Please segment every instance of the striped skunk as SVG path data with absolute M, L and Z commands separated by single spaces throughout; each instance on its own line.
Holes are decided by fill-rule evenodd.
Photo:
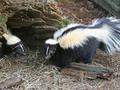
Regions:
M 46 59 L 51 61 L 52 63 L 53 64 L 59 67 L 63 67 L 67 66 L 72 62 L 77 62 L 81 61 L 86 64 L 89 63 L 91 63 L 96 53 L 96 51 L 98 48 L 107 53 L 111 55 L 115 53 L 120 51 L 120 19 L 117 19 L 113 17 L 108 17 L 106 18 L 102 18 L 94 20 L 93 22 L 87 25 L 81 24 L 69 24 L 68 26 L 64 27 L 63 28 L 59 30 L 54 33 L 53 38 L 49 39 L 46 40 L 44 46 L 45 53 L 45 57 Z
M 2 44 L 0 48 L 0 58 L 5 57 L 3 56 L 11 54 L 15 56 L 20 55 L 21 56 L 22 55 L 26 55 L 26 50 L 22 42 L 17 36 L 10 34 L 9 34 L 6 33 L 2 35 L 2 38 L 0 38 L 0 41 Z

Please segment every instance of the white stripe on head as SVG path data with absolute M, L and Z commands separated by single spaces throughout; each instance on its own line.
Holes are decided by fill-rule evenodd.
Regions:
M 49 49 L 49 47 L 47 47 L 46 54 L 47 56 Z
M 55 40 L 53 39 L 52 39 L 48 39 L 44 42 L 47 44 L 49 44 L 54 45 L 59 43 Z
M 10 34 L 11 35 L 5 34 L 3 34 L 3 37 L 6 39 L 7 43 L 5 44 L 9 45 L 13 45 L 21 41 L 18 37 Z
M 20 46 L 23 52 L 25 51 L 22 45 L 20 43 Z

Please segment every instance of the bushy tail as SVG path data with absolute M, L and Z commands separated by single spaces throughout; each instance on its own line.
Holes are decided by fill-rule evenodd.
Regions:
M 103 40 L 100 45 L 100 49 L 110 54 L 117 52 L 120 52 L 120 19 L 112 18 L 113 17 L 109 18 L 105 18 L 109 20 L 106 24 L 110 27 L 108 31 L 110 32 L 110 35 L 108 35 L 107 40 L 107 42 L 106 42 Z

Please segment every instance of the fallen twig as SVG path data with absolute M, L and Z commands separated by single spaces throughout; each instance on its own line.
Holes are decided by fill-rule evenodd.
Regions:
M 68 67 L 63 69 L 62 72 L 62 73 L 67 75 L 79 77 L 83 78 L 94 79 L 99 78 L 109 80 L 113 73 L 113 70 L 110 68 L 102 66 L 91 65 L 78 63 L 70 63 L 72 64 Z
M 78 63 L 70 63 L 72 64 L 68 67 L 73 68 L 79 70 L 91 72 L 102 73 L 113 73 L 113 70 L 111 68 L 102 66 L 91 65 Z
M 5 90 L 10 87 L 20 84 L 23 80 L 19 77 L 15 76 L 16 77 L 9 78 L 1 82 L 0 83 L 0 90 Z

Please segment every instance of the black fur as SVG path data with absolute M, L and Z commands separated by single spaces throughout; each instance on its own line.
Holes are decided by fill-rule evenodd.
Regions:
M 82 61 L 84 63 L 91 63 L 94 56 L 95 56 L 97 48 L 99 48 L 100 42 L 98 41 L 94 38 L 89 38 L 88 41 L 86 41 L 85 45 L 77 47 L 73 48 L 75 49 L 68 48 L 70 49 L 62 49 L 58 44 L 57 49 L 55 53 L 51 58 L 50 60 L 53 62 L 51 63 L 59 67 L 63 67 L 62 68 L 69 65 L 71 62 L 77 62 Z
M 22 42 L 19 42 L 13 45 L 8 45 L 6 44 L 7 42 L 5 38 L 3 36 L 0 40 L 0 41 L 2 44 L 2 46 L 0 48 L 0 58 L 5 57 L 3 56 L 11 54 L 15 56 L 19 55 L 23 56 L 21 55 L 26 55 L 26 49 L 23 44 Z
M 1 39 L 0 37 L 0 41 L 2 44 L 0 48 L 0 58 L 4 57 L 5 53 L 5 52 L 8 53 L 10 52 L 8 51 L 6 51 L 6 41 L 7 42 L 5 38 L 3 36 Z
M 111 54 L 117 51 L 118 52 L 120 51 L 119 46 L 120 48 L 120 43 L 119 45 L 120 39 L 120 19 L 110 18 L 101 18 L 103 19 L 98 19 L 94 22 L 90 24 L 86 25 L 82 24 L 79 24 L 77 27 L 76 25 L 72 27 L 69 28 L 62 33 L 63 34 L 57 37 L 57 40 L 64 35 L 68 33 L 77 29 L 81 30 L 85 30 L 85 28 L 91 29 L 91 30 L 96 28 L 98 29 L 99 27 L 99 29 L 104 25 L 108 25 L 110 27 L 109 32 L 112 34 L 109 36 L 109 40 L 108 38 L 105 39 L 108 39 L 108 42 L 102 41 L 102 38 L 101 41 L 94 37 L 90 36 L 90 38 L 88 38 L 88 39 L 84 44 L 84 45 L 72 48 L 65 49 L 60 47 L 58 43 L 57 47 L 56 52 L 53 54 L 50 60 L 53 62 L 51 63 L 59 67 L 63 67 L 67 66 L 72 62 L 77 62 L 82 61 L 84 63 L 91 63 L 94 56 L 95 56 L 96 52 L 96 51 L 98 48 L 102 50 L 103 51 L 104 51 L 109 54 Z

